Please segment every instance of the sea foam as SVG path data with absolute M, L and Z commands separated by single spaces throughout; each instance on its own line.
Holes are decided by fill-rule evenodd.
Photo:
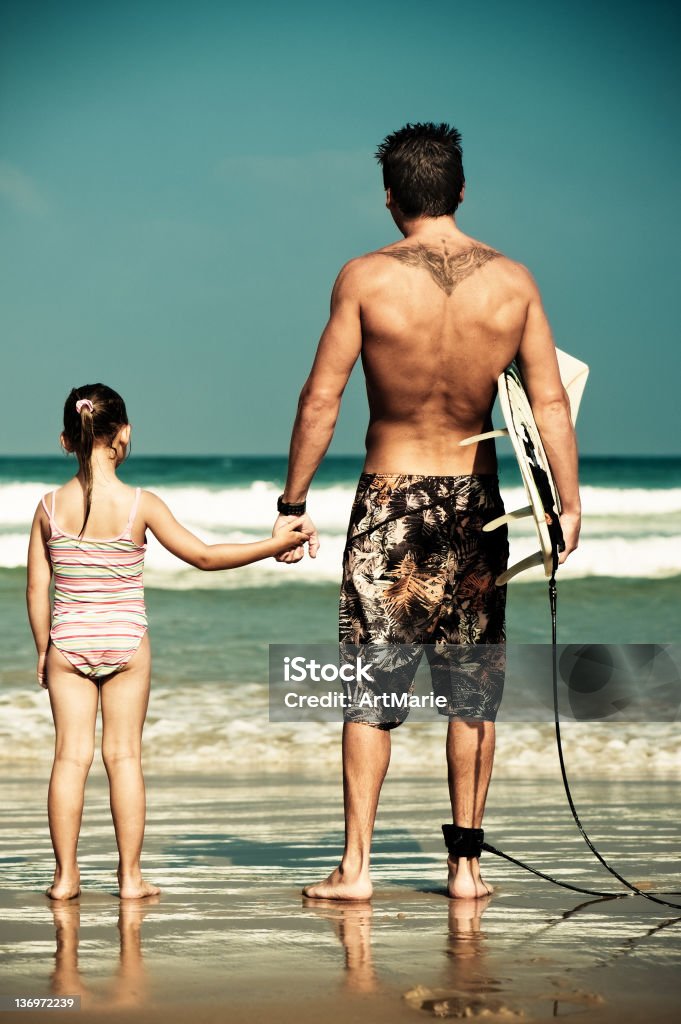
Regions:
M 193 771 L 214 773 L 256 765 L 262 772 L 309 767 L 326 774 L 338 771 L 340 763 L 340 723 L 269 723 L 265 686 L 254 682 L 240 684 L 238 688 L 212 681 L 181 687 L 153 686 L 145 731 L 144 768 L 154 771 Z M 618 778 L 681 777 L 681 758 L 677 723 L 632 723 L 566 722 L 563 727 L 565 757 L 572 778 Z M 54 734 L 47 693 L 25 682 L 21 688 L 5 687 L 0 698 L 0 762 L 9 770 L 49 769 Z M 524 778 L 559 777 L 554 730 L 551 723 L 502 722 L 498 723 L 495 775 Z M 423 764 L 443 764 L 444 722 L 406 723 L 394 737 L 401 770 L 423 771 Z
M 660 578 L 681 574 L 681 489 L 617 488 L 586 486 L 582 489 L 583 529 L 579 547 L 560 572 L 573 578 L 599 576 Z M 346 485 L 313 487 L 308 504 L 322 539 L 317 560 L 306 559 L 294 566 L 278 564 L 272 559 L 241 570 L 239 574 L 203 574 L 186 566 L 149 537 L 146 580 L 149 586 L 177 589 L 232 587 L 287 580 L 310 583 L 338 580 L 354 488 Z M 159 487 L 154 491 L 169 505 L 176 518 L 208 543 L 245 542 L 270 535 L 279 488 L 272 482 L 258 479 L 248 486 L 218 487 L 192 485 Z M 51 486 L 38 481 L 0 484 L 0 568 L 15 568 L 25 565 L 28 532 L 37 503 Z M 511 561 L 516 561 L 538 548 L 532 522 L 524 520 L 511 525 Z M 507 510 L 527 504 L 521 487 L 501 488 Z M 520 577 L 522 581 L 543 578 L 539 568 Z

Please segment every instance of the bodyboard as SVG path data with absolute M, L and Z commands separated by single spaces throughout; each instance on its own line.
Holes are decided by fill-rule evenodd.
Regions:
M 508 436 L 512 444 L 528 501 L 527 507 L 507 513 L 485 525 L 484 530 L 488 532 L 520 518 L 533 517 L 541 550 L 512 566 L 497 578 L 496 584 L 502 586 L 519 573 L 536 565 L 543 565 L 546 578 L 551 577 L 557 565 L 559 553 L 564 547 L 559 518 L 561 510 L 560 499 L 518 366 L 514 361 L 498 377 L 499 402 L 506 426 L 504 430 L 496 430 L 466 439 L 459 444 L 466 445 L 494 437 Z M 570 401 L 571 418 L 575 421 L 589 370 L 587 365 L 566 353 L 557 350 L 559 370 Z

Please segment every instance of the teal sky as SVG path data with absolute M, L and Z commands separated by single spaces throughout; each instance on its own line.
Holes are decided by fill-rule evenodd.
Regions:
M 134 427 L 134 451 L 142 453 L 280 453 L 286 451 L 295 404 L 327 314 L 329 292 L 338 269 L 347 259 L 398 237 L 386 210 L 374 151 L 382 136 L 411 120 L 448 120 L 463 132 L 467 194 L 457 220 L 463 229 L 530 266 L 540 285 L 558 344 L 591 364 L 592 374 L 580 416 L 580 443 L 584 453 L 679 452 L 679 258 L 679 8 L 675 3 L 529 2 L 465 5 L 448 2 L 251 3 L 11 0 L 1 3 L 0 80 L 0 312 L 3 346 L 0 392 L 1 454 L 55 451 L 63 400 L 71 386 L 101 380 L 123 393 Z M 356 372 L 346 394 L 333 452 L 360 452 L 367 418 L 360 374 Z

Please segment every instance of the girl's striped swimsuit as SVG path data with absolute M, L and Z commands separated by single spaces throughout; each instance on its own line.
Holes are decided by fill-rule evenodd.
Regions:
M 53 644 L 77 670 L 94 681 L 99 682 L 124 667 L 138 648 L 147 628 L 147 621 L 143 585 L 143 573 L 146 545 L 141 546 L 132 541 L 131 532 L 142 490 L 137 489 L 126 528 L 118 537 L 102 540 L 75 537 L 62 531 L 54 519 L 55 491 L 51 496 L 51 508 L 49 512 L 44 497 L 42 503 L 49 517 L 51 533 L 48 543 L 55 584 L 53 613 L 50 637 Z

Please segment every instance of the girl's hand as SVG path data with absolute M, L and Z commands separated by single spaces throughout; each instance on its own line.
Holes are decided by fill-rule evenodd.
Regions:
M 39 654 L 37 666 L 37 677 L 39 685 L 47 690 L 48 687 L 46 671 L 46 653 Z
M 283 530 L 293 525 L 307 535 L 308 545 L 308 553 L 311 558 L 315 558 L 320 547 L 318 532 L 309 514 L 305 514 L 293 521 L 291 517 L 279 515 L 274 525 L 273 533 L 275 537 Z M 302 545 L 294 549 L 285 550 L 276 556 L 276 560 L 290 564 L 300 561 L 304 555 L 304 549 Z
M 303 545 L 310 540 L 310 532 L 303 532 L 300 528 L 303 523 L 303 517 L 292 519 L 286 516 L 286 520 L 278 528 L 274 534 L 273 539 L 275 542 L 275 557 L 283 554 L 287 552 L 300 550 L 302 556 Z

